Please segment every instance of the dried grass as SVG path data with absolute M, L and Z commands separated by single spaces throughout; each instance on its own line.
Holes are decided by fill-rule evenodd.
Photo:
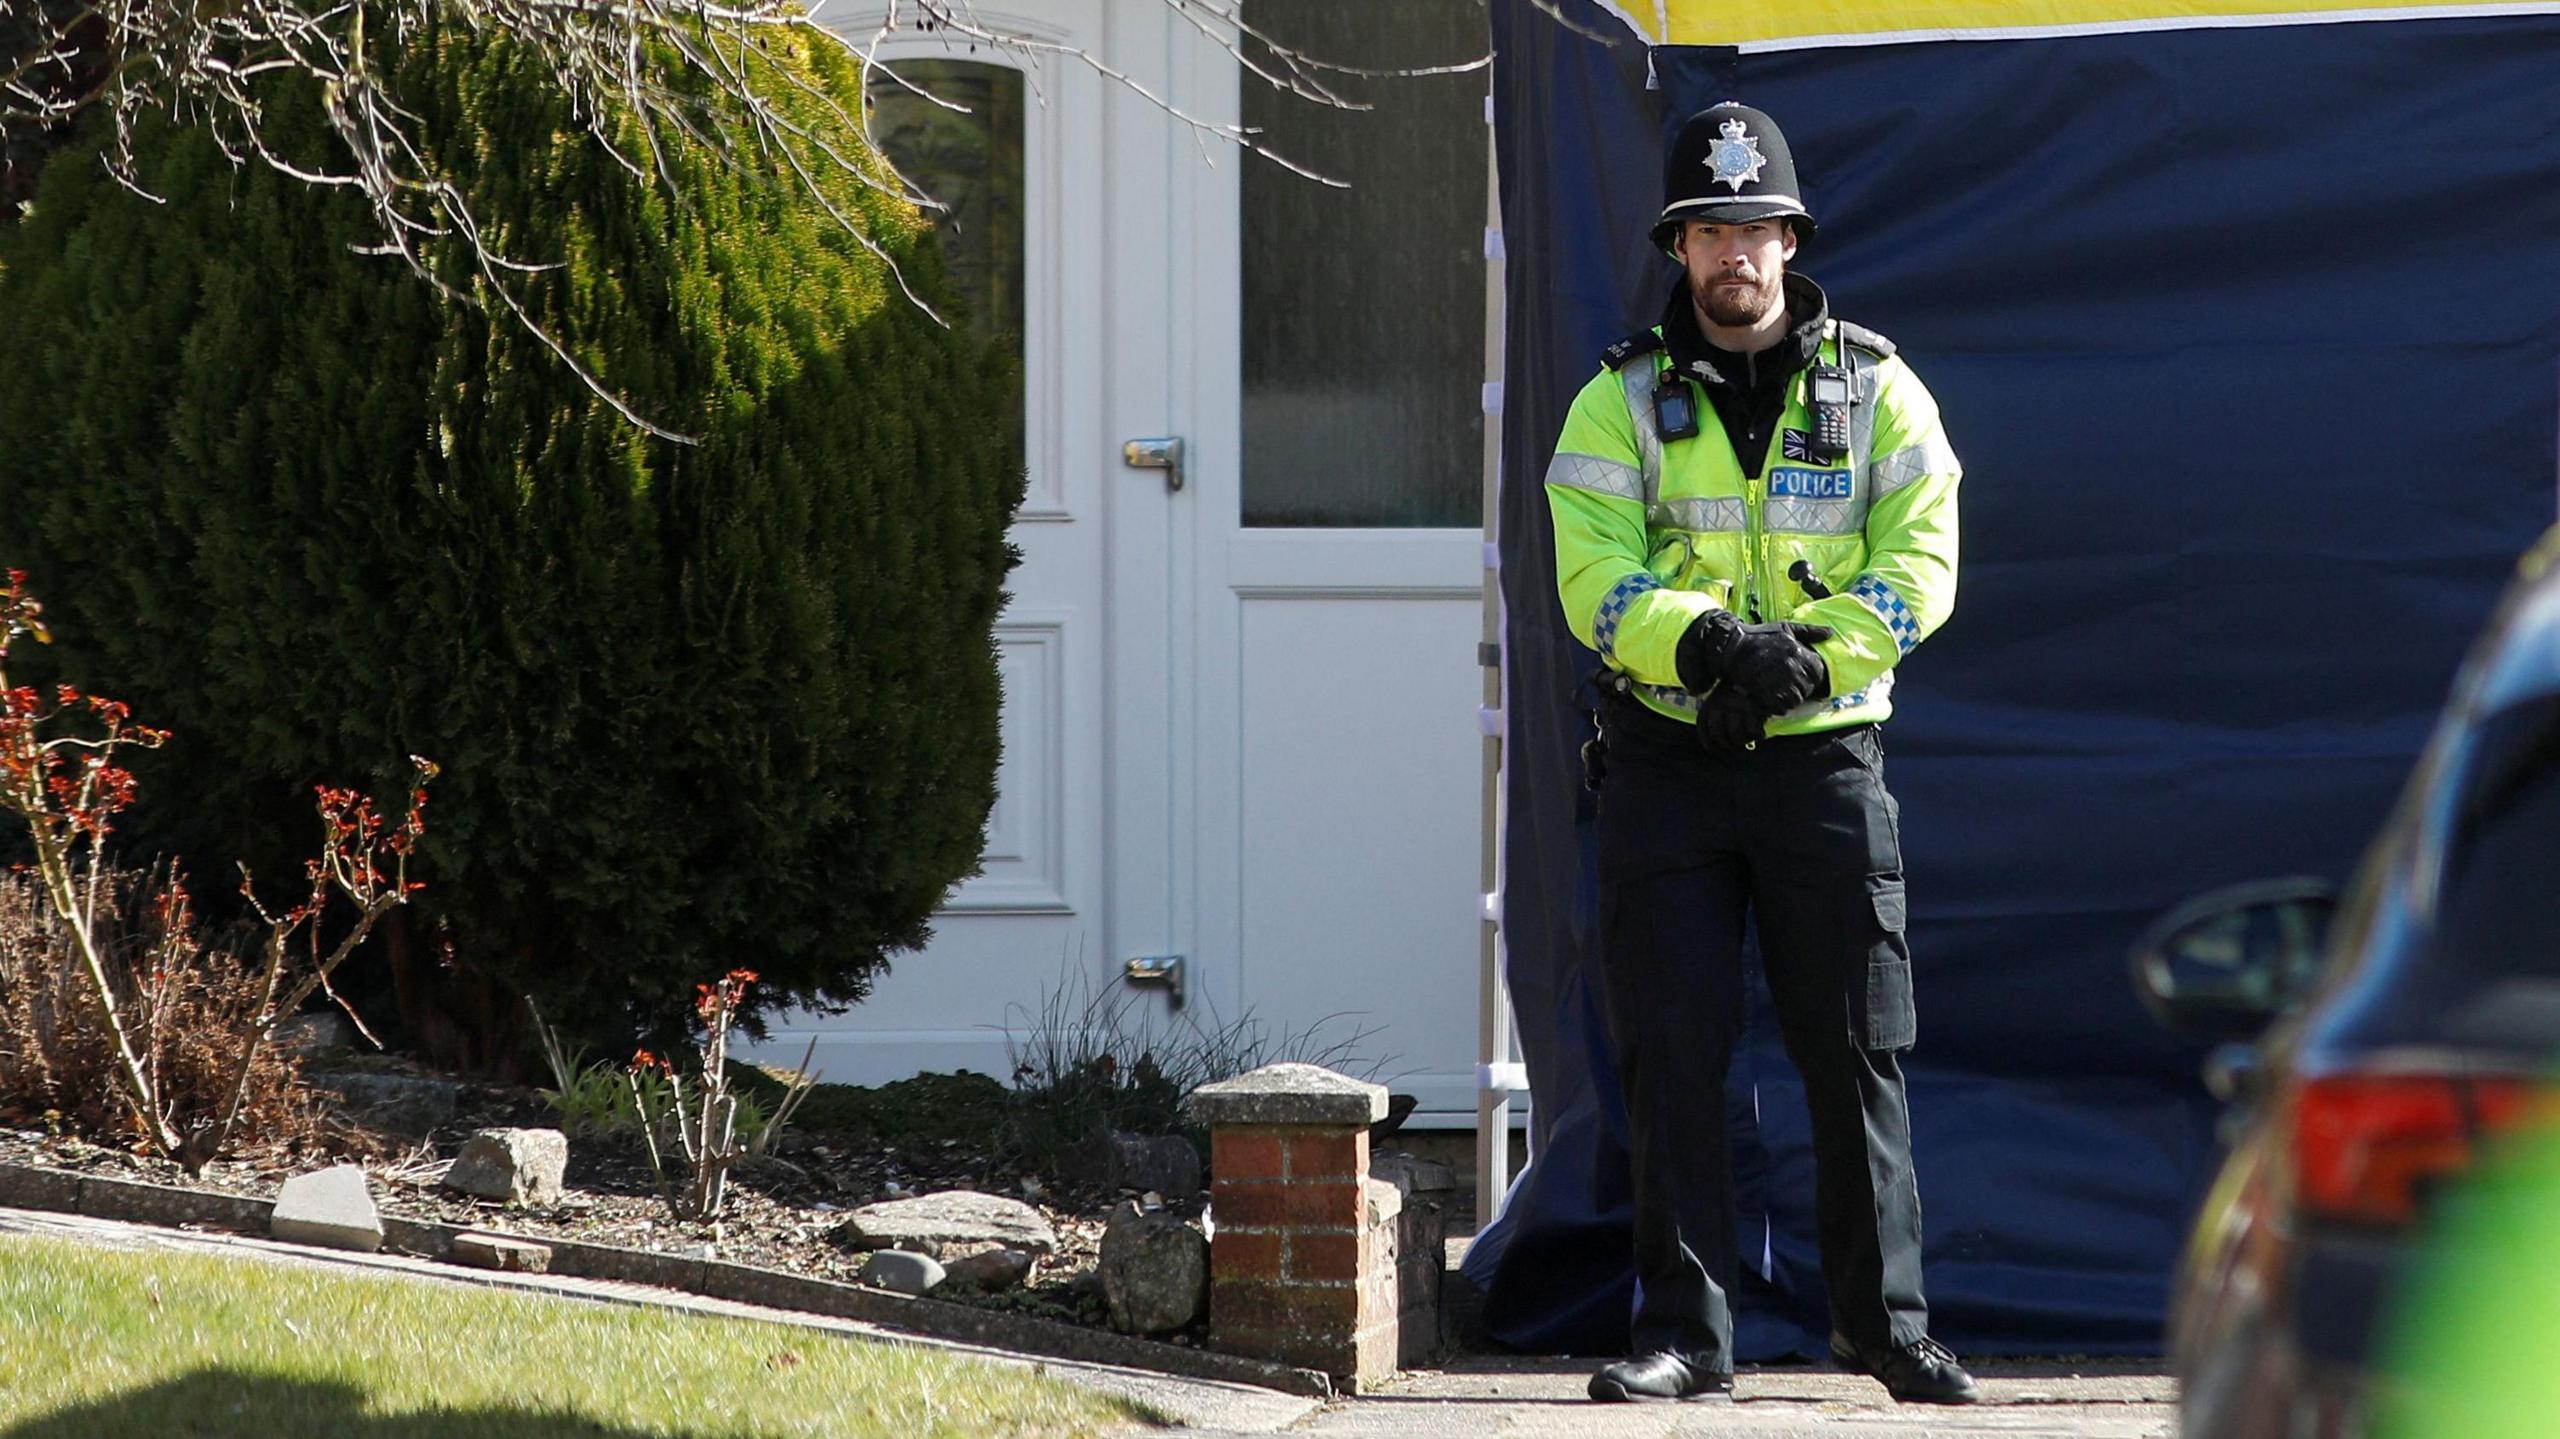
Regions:
M 261 980 L 244 944 L 207 943 L 193 929 L 169 935 L 158 898 L 171 878 L 165 871 L 116 871 L 99 886 L 96 932 L 139 1052 L 181 1135 L 218 1119 L 241 1047 L 262 1003 Z M 146 1133 L 119 1080 L 116 1056 L 66 925 L 56 916 L 32 872 L 0 872 L 0 1118 L 33 1119 L 102 1143 L 135 1142 Z M 316 1134 L 315 1111 L 301 1088 L 298 1061 L 266 1044 L 252 1067 L 238 1131 L 248 1148 L 305 1141 Z

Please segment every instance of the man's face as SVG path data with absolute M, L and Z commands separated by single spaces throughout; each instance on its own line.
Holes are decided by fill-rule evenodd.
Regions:
M 1676 248 L 1687 270 L 1692 292 L 1708 319 L 1718 325 L 1745 329 L 1759 322 L 1781 303 L 1781 283 L 1786 265 L 1798 248 L 1791 228 L 1778 219 L 1725 224 L 1697 220 L 1684 223 Z

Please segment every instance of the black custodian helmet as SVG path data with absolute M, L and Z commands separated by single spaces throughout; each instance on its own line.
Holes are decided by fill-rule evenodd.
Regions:
M 1784 217 L 1803 238 L 1810 238 L 1816 227 L 1802 199 L 1791 153 L 1784 135 L 1764 111 L 1734 102 L 1724 102 L 1690 116 L 1673 139 L 1665 159 L 1665 204 L 1651 237 L 1668 254 L 1684 220 L 1736 223 Z

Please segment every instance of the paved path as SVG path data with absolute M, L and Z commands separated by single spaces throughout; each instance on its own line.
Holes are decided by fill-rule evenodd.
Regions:
M 1669 1436 L 1735 1436 L 1741 1439 L 1983 1439 L 1987 1436 L 2087 1436 L 2091 1439 L 2168 1439 L 2176 1429 L 2171 1381 L 2144 1366 L 1979 1365 L 1986 1401 L 1955 1409 L 1895 1405 L 1872 1380 L 1812 1368 L 1747 1369 L 1738 1379 L 1736 1401 L 1718 1403 L 1598 1405 L 1583 1395 L 1590 1368 L 1581 1361 L 1477 1359 L 1447 1371 L 1407 1375 L 1382 1394 L 1329 1406 L 1288 1431 L 1320 1439 L 1665 1439 Z
M 1103 1393 L 1136 1400 L 1179 1419 L 1184 1429 L 1139 1431 L 1177 1439 L 1229 1439 L 1276 1434 L 1291 1439 L 1794 1439 L 1989 1439 L 2084 1435 L 2088 1439 L 2169 1439 L 2175 1428 L 2172 1384 L 2155 1369 L 2114 1363 L 1979 1365 L 1987 1402 L 1963 1410 L 1897 1406 L 1872 1381 L 1808 1367 L 1744 1371 L 1734 1402 L 1669 1405 L 1596 1405 L 1583 1396 L 1590 1365 L 1584 1361 L 1469 1358 L 1445 1370 L 1408 1374 L 1382 1393 L 1325 1405 L 1244 1386 L 1181 1380 L 1105 1366 L 1025 1357 L 913 1336 L 859 1323 L 598 1280 L 490 1273 L 401 1256 L 336 1253 L 219 1233 L 172 1230 L 57 1214 L 0 1209 L 0 1234 L 38 1234 L 124 1248 L 163 1248 L 225 1255 L 235 1259 L 383 1273 L 416 1282 L 497 1286 L 573 1299 L 757 1319 L 1024 1365 Z

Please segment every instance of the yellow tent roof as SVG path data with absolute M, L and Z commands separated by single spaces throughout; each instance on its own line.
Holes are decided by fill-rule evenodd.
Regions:
M 2487 4 L 2445 0 L 2378 6 L 2367 0 L 2091 0 L 1787 0 L 1601 0 L 1649 42 L 1688 45 L 1733 45 L 1752 50 L 1948 39 L 1992 39 L 2125 31 L 2547 13 L 2560 9 L 2560 4 Z

